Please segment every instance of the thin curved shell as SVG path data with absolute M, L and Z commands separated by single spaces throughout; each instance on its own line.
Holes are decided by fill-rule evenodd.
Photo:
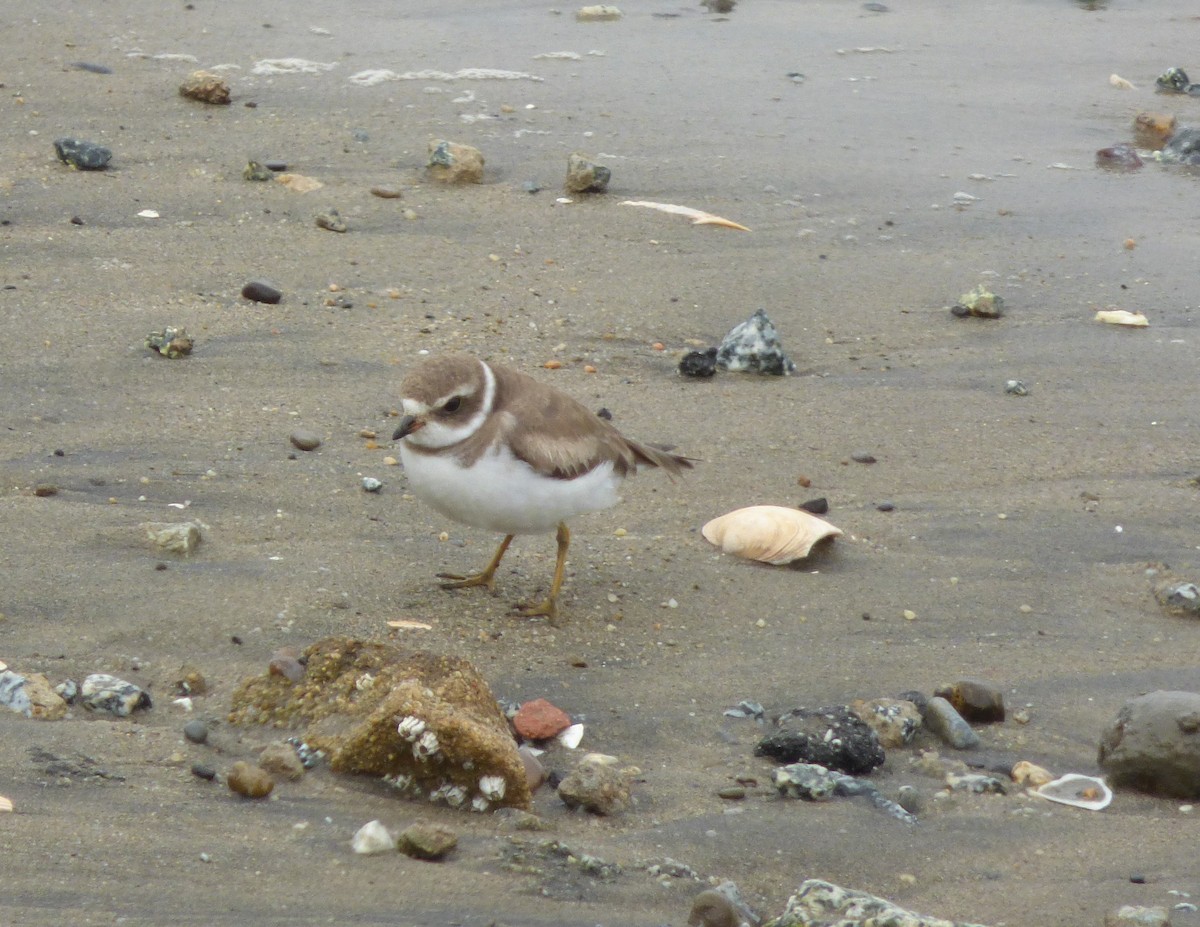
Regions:
M 704 538 L 724 552 L 774 565 L 782 565 L 807 557 L 815 544 L 824 539 L 842 535 L 842 530 L 805 510 L 768 505 L 757 505 L 738 509 L 710 521 L 702 527 Z
M 1096 811 L 1106 808 L 1112 800 L 1112 792 L 1102 779 L 1084 775 L 1071 773 L 1049 782 L 1035 790 L 1034 794 L 1059 803 Z

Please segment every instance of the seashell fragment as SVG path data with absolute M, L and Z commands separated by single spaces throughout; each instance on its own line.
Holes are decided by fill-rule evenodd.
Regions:
M 378 820 L 372 820 L 361 826 L 352 837 L 351 846 L 354 853 L 362 855 L 372 855 L 396 851 L 396 838 L 383 823 Z
M 14 808 L 13 802 L 8 798 L 4 796 L 0 796 L 0 812 L 12 812 Z
M 571 725 L 558 734 L 556 738 L 561 745 L 572 750 L 578 748 L 582 740 L 584 732 L 584 725 L 580 723 L 576 723 Z
M 1055 802 L 1096 811 L 1106 808 L 1111 802 L 1113 795 L 1106 783 L 1102 779 L 1079 774 L 1065 774 L 1059 778 L 1045 784 L 1033 791 L 1034 794 Z
M 691 219 L 693 225 L 705 224 L 710 225 L 716 225 L 742 231 L 751 231 L 747 227 L 727 219 L 691 207 L 648 201 L 624 201 L 620 204 L 649 208 L 664 212 L 683 216 Z
M 1147 317 L 1142 313 L 1137 313 L 1122 309 L 1098 310 L 1094 317 L 1095 321 L 1111 324 L 1133 327 L 1148 327 L 1149 323 Z
M 828 522 L 804 510 L 768 505 L 758 505 L 739 509 L 709 521 L 701 530 L 705 539 L 727 553 L 776 565 L 782 565 L 807 557 L 815 544 L 824 539 L 840 536 L 843 532 Z

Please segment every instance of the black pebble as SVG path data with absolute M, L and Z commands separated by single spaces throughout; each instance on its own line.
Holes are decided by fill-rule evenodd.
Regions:
M 83 219 L 78 216 L 74 216 L 70 219 L 70 223 L 77 226 L 81 226 L 85 224 Z
M 185 724 L 183 728 L 183 733 L 186 739 L 191 742 L 197 744 L 202 744 L 206 742 L 208 737 L 208 729 L 207 725 L 203 720 L 197 719 L 193 719 Z
M 57 449 L 52 453 L 57 457 L 65 457 L 65 451 L 61 449 Z
M 250 281 L 243 286 L 240 294 L 245 298 L 257 302 L 269 304 L 278 304 L 282 298 L 283 292 L 267 281 L 260 279 Z
M 114 70 L 104 65 L 80 61 L 71 63 L 72 68 L 98 74 L 112 74 Z
M 288 166 L 286 161 L 279 160 L 271 160 L 262 162 L 263 166 L 269 170 L 276 172 L 286 171 Z
M 200 763 L 196 763 L 191 767 L 191 771 L 194 776 L 209 781 L 214 781 L 217 775 L 216 770 L 209 766 Z
M 610 410 L 603 406 L 596 414 L 600 418 L 606 421 L 610 421 L 613 419 L 613 415 Z
M 799 508 L 809 512 L 815 515 L 822 515 L 827 514 L 829 510 L 828 498 L 820 497 L 815 499 L 809 500 L 800 504 Z
M 702 351 L 692 351 L 683 357 L 679 364 L 679 372 L 682 376 L 694 378 L 709 378 L 715 375 L 716 368 L 717 348 L 713 347 Z
M 1129 876 L 1129 881 L 1134 884 L 1146 884 L 1146 879 L 1145 875 L 1138 873 L 1134 873 Z
M 895 504 L 889 501 L 878 502 L 876 506 L 877 510 L 883 512 L 892 512 L 895 508 Z
M 236 635 L 232 635 L 230 639 L 233 644 L 238 645 L 243 644 L 243 640 L 240 636 Z

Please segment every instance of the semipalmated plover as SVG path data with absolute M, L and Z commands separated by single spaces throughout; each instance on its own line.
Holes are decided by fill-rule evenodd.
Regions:
M 482 572 L 468 576 L 439 574 L 449 589 L 483 585 L 492 591 L 496 570 L 515 535 L 557 531 L 557 562 L 549 595 L 543 602 L 516 607 L 520 613 L 557 619 L 557 599 L 562 585 L 570 535 L 565 521 L 575 515 L 610 507 L 618 501 L 617 490 L 623 479 L 642 466 L 661 467 L 672 476 L 692 467 L 692 460 L 634 442 L 568 395 L 521 372 L 485 362 L 472 356 L 457 354 L 430 359 L 411 372 L 402 383 L 403 418 L 394 433 L 412 492 L 439 512 L 457 522 L 505 534 L 495 554 Z

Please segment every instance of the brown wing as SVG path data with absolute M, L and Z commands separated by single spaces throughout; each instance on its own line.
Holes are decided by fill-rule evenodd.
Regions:
M 649 448 L 627 439 L 615 428 L 569 396 L 523 373 L 493 366 L 497 378 L 496 419 L 506 434 L 515 455 L 543 474 L 563 479 L 583 474 L 610 460 L 619 476 L 629 475 L 641 465 L 662 467 L 674 475 L 693 465 L 686 458 Z

